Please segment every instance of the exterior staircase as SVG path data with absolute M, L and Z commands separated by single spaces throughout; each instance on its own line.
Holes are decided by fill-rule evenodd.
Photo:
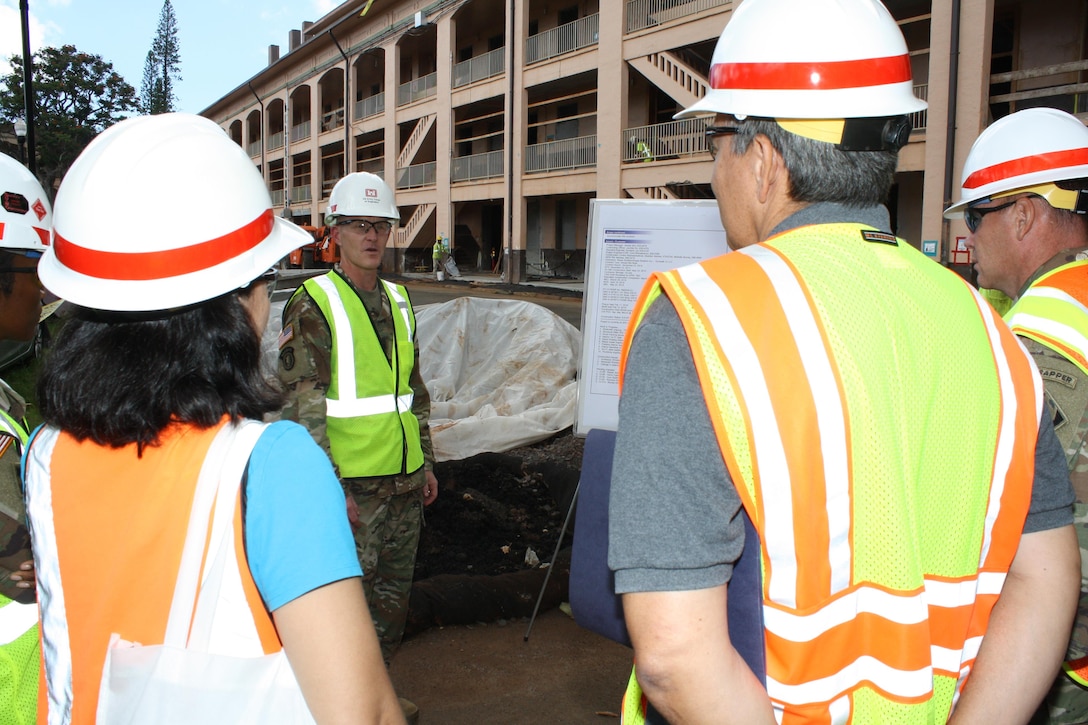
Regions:
M 436 209 L 436 203 L 427 203 L 418 205 L 409 219 L 396 230 L 396 248 L 401 249 L 410 247 L 427 220 Z
M 420 118 L 399 154 L 397 160 L 397 168 L 404 168 L 408 166 L 414 158 L 431 128 L 435 125 L 437 114 L 429 114 Z
M 667 94 L 681 106 L 686 108 L 705 96 L 708 88 L 708 81 L 696 70 L 672 53 L 660 52 L 629 60 L 629 64 L 657 87 Z

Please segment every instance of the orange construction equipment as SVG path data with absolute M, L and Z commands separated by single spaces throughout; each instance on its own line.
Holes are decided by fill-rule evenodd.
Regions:
M 314 241 L 291 252 L 288 256 L 288 265 L 293 268 L 323 268 L 330 267 L 339 260 L 339 254 L 338 245 L 331 240 L 328 226 L 315 227 L 308 225 L 300 225 L 302 229 L 310 233 Z

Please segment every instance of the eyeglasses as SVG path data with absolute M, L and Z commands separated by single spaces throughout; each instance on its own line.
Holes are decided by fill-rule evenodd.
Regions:
M 351 219 L 338 223 L 337 226 L 342 227 L 347 227 L 359 232 L 364 235 L 373 229 L 378 235 L 382 236 L 390 233 L 392 227 L 392 223 L 388 221 L 382 221 L 372 222 L 367 220 L 357 219 Z
M 0 250 L 14 256 L 18 256 L 37 261 L 42 255 L 41 251 L 35 250 L 6 249 L 8 250 Z M 0 266 L 0 273 L 22 273 L 37 274 L 37 265 L 29 267 Z
M 1015 204 L 1018 199 L 993 207 L 968 207 L 964 209 L 964 221 L 969 231 L 973 233 L 978 229 L 985 215 L 1005 209 Z
M 275 290 L 278 278 L 278 270 L 275 268 L 271 268 L 263 274 L 258 279 L 266 283 L 267 293 L 268 299 L 271 301 Z
M 708 126 L 705 131 L 706 142 L 707 148 L 713 160 L 717 159 L 718 149 L 715 140 L 716 136 L 724 136 L 736 134 L 740 131 L 740 126 Z

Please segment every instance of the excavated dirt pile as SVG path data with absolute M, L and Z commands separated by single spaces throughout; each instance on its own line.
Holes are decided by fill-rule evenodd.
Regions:
M 530 616 L 542 586 L 579 476 L 584 441 L 568 429 L 543 442 L 501 453 L 485 453 L 462 460 L 436 463 L 435 471 L 441 492 L 437 501 L 427 508 L 415 572 L 406 637 L 430 627 L 492 621 Z M 567 599 L 572 518 L 540 605 L 540 612 L 558 605 Z

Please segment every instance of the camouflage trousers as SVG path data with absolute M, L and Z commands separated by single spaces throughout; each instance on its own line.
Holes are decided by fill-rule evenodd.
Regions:
M 407 619 L 409 598 L 423 518 L 423 492 L 422 488 L 395 495 L 383 488 L 346 481 L 346 489 L 355 500 L 359 510 L 359 527 L 354 533 L 357 553 L 363 572 L 363 585 L 370 612 L 376 628 L 383 658 L 387 665 L 401 642 Z
M 1062 671 L 1048 694 L 1045 705 L 1050 717 L 1046 720 L 1033 720 L 1033 722 L 1048 722 L 1052 725 L 1075 725 L 1088 723 L 1088 689 L 1073 680 Z M 1088 655 L 1088 504 L 1076 503 L 1075 508 L 1075 527 L 1081 552 L 1081 596 L 1067 655 L 1067 660 L 1082 658 Z

